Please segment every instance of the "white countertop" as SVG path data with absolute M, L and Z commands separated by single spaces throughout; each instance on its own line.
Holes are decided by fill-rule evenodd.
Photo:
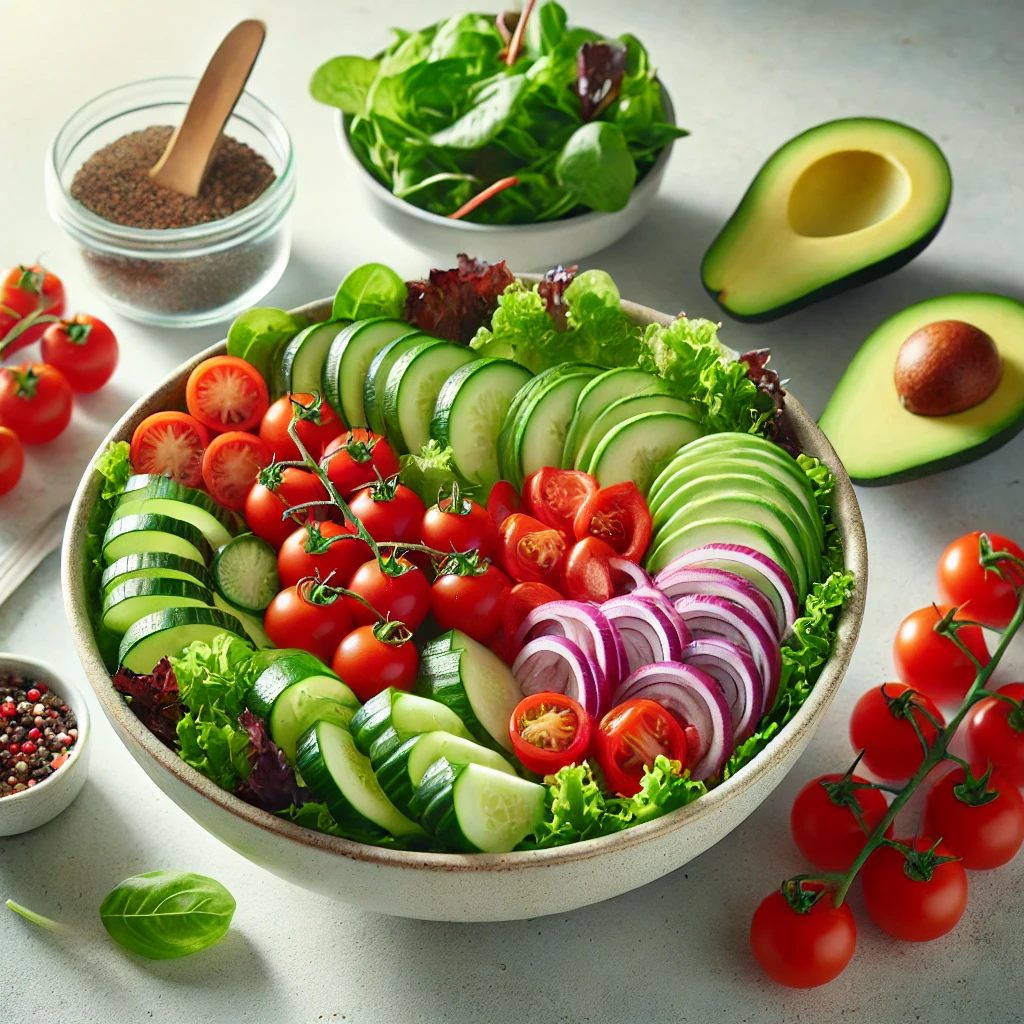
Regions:
M 682 1021 L 1020 1021 L 1024 994 L 1020 901 L 1024 860 L 996 872 L 971 873 L 969 910 L 953 934 L 928 945 L 897 944 L 859 915 L 856 960 L 835 984 L 806 994 L 782 989 L 764 979 L 749 957 L 746 936 L 754 906 L 784 877 L 806 869 L 787 831 L 791 799 L 810 777 L 848 764 L 847 715 L 858 694 L 891 674 L 890 643 L 902 616 L 933 599 L 934 564 L 947 541 L 972 528 L 1024 535 L 1024 440 L 1024 435 L 984 461 L 911 484 L 860 492 L 869 540 L 872 578 L 862 638 L 841 693 L 797 769 L 744 825 L 702 858 L 638 892 L 562 917 L 493 925 L 446 925 L 377 917 L 308 894 L 251 865 L 200 829 L 149 782 L 97 712 L 91 777 L 74 807 L 33 835 L 0 840 L 0 900 L 9 896 L 71 925 L 63 936 L 43 932 L 0 909 L 0 947 L 6 951 L 0 998 L 7 1019 L 34 1022 L 188 1021 L 349 1022 Z M 648 45 L 691 137 L 678 142 L 657 207 L 631 237 L 587 263 L 610 270 L 625 296 L 667 311 L 717 315 L 698 280 L 701 256 L 765 157 L 791 135 L 836 116 L 871 114 L 907 121 L 936 138 L 951 161 L 955 184 L 951 213 L 936 242 L 909 267 L 884 280 L 764 327 L 726 324 L 722 337 L 739 350 L 770 345 L 777 365 L 811 413 L 818 414 L 855 348 L 880 321 L 909 303 L 960 289 L 1024 293 L 1024 205 L 1024 8 L 1014 3 L 904 0 L 727 2 L 569 0 L 570 17 L 611 34 L 631 30 Z M 66 280 L 71 308 L 110 318 L 125 355 L 113 384 L 89 409 L 109 422 L 150 383 L 218 336 L 217 330 L 178 332 L 141 328 L 115 317 L 90 291 L 45 211 L 41 174 L 45 145 L 72 108 L 103 89 L 155 74 L 198 73 L 223 32 L 241 17 L 264 17 L 270 33 L 249 87 L 284 119 L 296 142 L 299 171 L 292 264 L 268 301 L 285 307 L 331 293 L 348 268 L 368 260 L 388 262 L 408 277 L 427 269 L 418 254 L 376 228 L 347 185 L 329 111 L 309 99 L 305 85 L 318 62 L 338 53 L 371 53 L 384 41 L 386 24 L 410 27 L 463 9 L 463 0 L 278 4 L 179 0 L 172 6 L 107 0 L 55 0 L 46 6 L 6 3 L 3 22 L 0 265 L 44 257 Z M 120 878 L 156 868 L 194 869 L 223 881 L 239 902 L 227 940 L 187 961 L 148 962 L 124 953 L 105 937 L 96 911 L 103 896 Z M 52 555 L 0 611 L 0 648 L 37 655 L 65 674 L 82 674 L 64 622 L 56 555 Z M 1001 680 L 1024 673 L 1024 644 L 1018 643 Z

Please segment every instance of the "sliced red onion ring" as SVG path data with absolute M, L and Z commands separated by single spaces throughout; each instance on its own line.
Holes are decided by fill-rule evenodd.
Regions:
M 761 677 L 764 693 L 761 714 L 765 712 L 773 705 L 778 688 L 781 671 L 781 657 L 778 643 L 756 620 L 749 612 L 733 602 L 723 598 L 705 595 L 688 595 L 676 599 L 675 606 L 694 639 L 714 638 L 726 640 L 746 648 L 750 653 Z
M 652 579 L 646 571 L 634 562 L 628 559 L 620 557 L 608 558 L 608 563 L 613 572 L 628 578 L 621 586 L 616 588 L 616 594 L 623 594 L 634 593 L 639 589 L 644 588 L 653 589 Z
M 683 663 L 700 669 L 719 682 L 731 711 L 734 743 L 738 745 L 747 739 L 754 731 L 762 715 L 763 701 L 763 686 L 756 666 L 750 654 L 745 648 L 725 640 L 703 638 L 692 640 L 683 653 Z
M 530 641 L 520 651 L 512 666 L 512 672 L 524 695 L 545 692 L 563 693 L 579 703 L 589 714 L 596 717 L 601 710 L 600 690 L 592 662 L 577 644 L 563 636 L 547 635 Z
M 716 679 L 699 669 L 689 665 L 677 663 L 659 663 L 644 667 L 633 673 L 616 689 L 613 698 L 614 705 L 635 698 L 647 698 L 659 703 L 683 724 L 690 724 L 695 728 L 700 740 L 700 747 L 691 776 L 697 780 L 705 780 L 718 774 L 734 749 L 731 713 L 721 686 Z
M 725 598 L 733 601 L 751 613 L 769 634 L 781 639 L 773 605 L 763 592 L 742 576 L 729 570 L 706 567 L 670 567 L 656 575 L 655 584 L 671 599 L 690 594 L 706 594 Z
M 601 605 L 601 610 L 620 635 L 626 654 L 629 673 L 654 662 L 682 661 L 683 651 L 690 639 L 686 626 L 674 607 L 663 602 L 630 594 L 610 599 Z
M 678 568 L 704 567 L 725 569 L 736 573 L 746 578 L 765 594 L 772 603 L 779 626 L 778 635 L 782 638 L 788 636 L 798 615 L 799 599 L 789 576 L 775 561 L 758 551 L 742 545 L 726 544 L 708 544 L 684 553 L 671 561 L 662 572 Z

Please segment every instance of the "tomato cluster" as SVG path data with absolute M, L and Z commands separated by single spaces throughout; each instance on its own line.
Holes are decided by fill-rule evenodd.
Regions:
M 837 874 L 860 867 L 865 910 L 876 926 L 901 941 L 929 941 L 947 933 L 957 925 L 967 905 L 967 870 L 995 869 L 1013 859 L 1024 842 L 1024 716 L 1024 683 L 1010 683 L 988 697 L 971 688 L 990 660 L 981 627 L 1007 628 L 1024 598 L 1024 552 L 1006 537 L 971 533 L 950 544 L 939 563 L 939 589 L 949 605 L 931 606 L 908 615 L 897 632 L 893 657 L 901 681 L 872 688 L 859 699 L 851 715 L 850 738 L 859 758 L 846 774 L 813 778 L 798 794 L 791 811 L 791 831 L 801 854 L 830 876 L 817 879 L 797 876 L 763 901 L 751 921 L 750 945 L 755 958 L 768 975 L 785 986 L 813 987 L 838 977 L 853 956 L 856 940 L 855 920 L 846 902 L 836 904 Z M 895 794 L 900 806 L 915 784 L 933 777 L 922 773 L 927 756 L 929 768 L 950 760 L 954 764 L 929 786 L 917 835 L 895 840 L 887 792 Z M 969 762 L 948 751 L 949 732 L 941 706 L 958 708 L 950 723 L 963 722 Z M 995 566 L 988 552 L 1008 553 Z M 882 782 L 854 773 L 859 766 Z M 872 840 L 884 822 L 883 836 Z
M 59 436 L 70 423 L 74 393 L 95 392 L 109 380 L 118 363 L 118 345 L 112 330 L 98 318 L 83 313 L 64 320 L 65 292 L 60 278 L 39 265 L 20 265 L 7 273 L 0 285 L 0 359 L 21 350 L 41 339 L 42 362 L 33 361 L 0 369 L 0 495 L 9 492 L 21 478 L 25 459 L 23 445 L 46 444 Z

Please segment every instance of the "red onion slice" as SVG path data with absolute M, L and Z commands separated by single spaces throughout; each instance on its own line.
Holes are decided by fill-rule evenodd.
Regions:
M 647 698 L 659 703 L 684 725 L 689 724 L 695 728 L 700 740 L 700 748 L 690 776 L 696 780 L 706 780 L 718 774 L 734 749 L 731 713 L 721 686 L 715 678 L 692 666 L 678 663 L 659 663 L 644 667 L 633 673 L 615 690 L 613 704 L 636 698 Z
M 623 580 L 613 581 L 619 584 L 614 590 L 617 595 L 633 593 L 642 588 L 653 588 L 652 579 L 646 571 L 634 562 L 628 559 L 620 557 L 608 558 L 608 563 L 613 572 L 627 578 Z
M 729 570 L 706 567 L 670 567 L 656 575 L 655 584 L 671 599 L 691 594 L 704 594 L 726 598 L 743 607 L 752 614 L 769 634 L 780 640 L 779 626 L 772 603 L 763 592 L 742 576 Z
M 694 639 L 713 638 L 722 639 L 744 647 L 750 652 L 760 674 L 764 692 L 761 714 L 765 712 L 774 704 L 781 673 L 781 657 L 778 643 L 757 621 L 749 612 L 733 602 L 723 598 L 704 595 L 688 595 L 676 599 L 675 606 Z
M 692 640 L 683 653 L 682 661 L 703 671 L 719 682 L 731 711 L 734 743 L 738 745 L 744 741 L 754 732 L 761 717 L 764 703 L 762 682 L 756 666 L 749 652 L 744 648 L 725 640 L 703 638 Z
M 601 605 L 601 611 L 620 635 L 625 650 L 629 672 L 653 663 L 682 660 L 683 651 L 690 639 L 684 622 L 672 606 L 655 600 L 630 594 L 610 599 Z
M 577 644 L 563 636 L 548 635 L 529 641 L 520 651 L 512 666 L 512 673 L 524 695 L 545 692 L 563 693 L 579 703 L 588 714 L 596 717 L 601 709 L 600 690 L 594 668 L 589 658 Z

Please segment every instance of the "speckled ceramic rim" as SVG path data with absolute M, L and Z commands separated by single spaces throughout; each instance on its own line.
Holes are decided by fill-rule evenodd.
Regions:
M 514 871 L 539 865 L 581 862 L 608 852 L 637 846 L 684 828 L 699 819 L 716 813 L 728 800 L 752 787 L 784 753 L 816 729 L 835 695 L 851 659 L 863 617 L 868 572 L 866 543 L 860 510 L 851 482 L 834 450 L 804 408 L 789 395 L 786 414 L 803 449 L 829 465 L 837 479 L 833 512 L 844 546 L 846 564 L 856 577 L 856 589 L 842 611 L 834 650 L 804 705 L 765 750 L 734 776 L 692 804 L 653 821 L 607 837 L 553 849 L 502 854 L 443 854 L 390 850 L 317 833 L 260 810 L 221 789 L 166 747 L 135 717 L 113 687 L 92 634 L 85 583 L 85 540 L 89 516 L 98 496 L 101 477 L 89 470 L 80 484 L 68 518 L 62 552 L 62 579 L 66 613 L 81 662 L 105 713 L 133 743 L 184 784 L 244 821 L 280 836 L 352 860 L 430 872 Z M 99 447 L 101 452 L 110 441 L 129 440 L 136 425 L 150 413 L 182 405 L 187 374 L 202 360 L 226 351 L 222 341 L 182 365 L 122 417 Z M 673 318 L 625 300 L 621 305 L 637 323 L 668 323 Z M 296 310 L 315 321 L 329 318 L 332 301 L 324 299 Z M 537 281 L 535 274 L 518 276 Z

